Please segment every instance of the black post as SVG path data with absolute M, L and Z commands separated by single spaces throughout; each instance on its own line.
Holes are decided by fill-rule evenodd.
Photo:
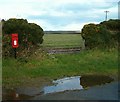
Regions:
M 16 53 L 16 48 L 14 48 L 14 54 L 15 60 L 17 58 Z

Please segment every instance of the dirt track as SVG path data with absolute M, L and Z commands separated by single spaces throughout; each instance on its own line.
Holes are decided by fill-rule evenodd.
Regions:
M 79 47 L 74 47 L 72 48 L 46 48 L 45 51 L 50 54 L 54 54 L 67 53 L 77 53 L 81 51 L 83 49 Z

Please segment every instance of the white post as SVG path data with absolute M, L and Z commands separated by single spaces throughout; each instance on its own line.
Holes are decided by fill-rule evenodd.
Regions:
M 120 0 L 118 3 L 118 19 L 120 19 Z
M 85 41 L 86 40 L 82 39 L 82 50 L 86 49 L 85 48 Z
M 0 101 L 2 101 L 2 20 L 0 18 Z

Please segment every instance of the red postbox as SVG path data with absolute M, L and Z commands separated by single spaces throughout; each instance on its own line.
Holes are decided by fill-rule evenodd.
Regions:
M 14 48 L 18 48 L 18 34 L 12 34 L 12 47 Z

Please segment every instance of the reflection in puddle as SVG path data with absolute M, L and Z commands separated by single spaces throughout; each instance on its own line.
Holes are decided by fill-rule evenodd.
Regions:
M 30 99 L 32 97 L 24 94 L 18 94 L 16 91 L 7 89 L 8 90 L 3 89 L 2 92 L 3 90 L 2 96 L 2 100 L 17 100 L 26 99 Z
M 110 77 L 103 75 L 105 76 L 97 75 L 96 76 L 90 75 L 84 75 L 86 76 L 82 76 L 80 80 L 81 80 L 81 86 L 82 84 L 83 88 L 90 87 L 97 85 L 100 85 L 112 82 L 113 81 L 115 80 Z
M 113 79 L 107 76 L 91 75 L 86 75 L 88 76 L 84 76 L 80 77 L 82 76 L 67 77 L 62 79 L 54 80 L 53 81 L 53 85 L 51 86 L 46 86 L 41 89 L 42 88 L 37 88 L 37 89 L 32 87 L 30 88 L 26 87 L 28 88 L 19 88 L 16 90 L 3 90 L 3 92 L 2 96 L 3 100 L 22 100 L 29 99 L 35 96 L 47 94 L 59 92 L 62 92 L 70 90 L 79 90 L 87 88 L 85 87 L 90 87 L 98 85 L 101 85 L 112 82 L 113 81 L 114 81 Z
M 61 92 L 69 90 L 79 90 L 83 89 L 87 87 L 91 87 L 97 85 L 101 85 L 107 83 L 111 83 L 109 82 L 115 81 L 113 79 L 107 76 L 103 76 L 97 75 L 96 76 L 90 75 L 86 75 L 88 76 L 84 76 L 80 77 L 81 76 L 70 77 L 62 78 L 64 79 L 54 80 L 53 83 L 55 85 L 51 86 L 44 87 L 44 94 L 59 92 Z
M 52 82 L 56 85 L 44 87 L 44 94 L 58 92 L 62 92 L 68 90 L 79 90 L 84 88 L 80 85 L 80 76 L 75 76 L 77 77 L 69 77 L 61 79 L 54 81 Z

